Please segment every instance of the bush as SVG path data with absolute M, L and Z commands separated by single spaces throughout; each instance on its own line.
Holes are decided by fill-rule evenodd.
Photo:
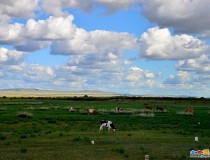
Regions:
M 127 136 L 132 136 L 132 134 L 130 133 L 128 133 Z
M 89 137 L 84 137 L 84 141 L 89 143 L 91 140 L 91 138 Z
M 4 107 L 2 108 L 0 108 L 0 111 L 6 111 L 8 109 Z
M 45 111 L 49 110 L 51 108 L 47 107 L 41 107 L 39 108 L 38 109 L 38 110 Z
M 0 140 L 6 140 L 6 135 L 0 134 Z
M 74 136 L 73 141 L 77 141 L 77 142 L 81 140 L 81 137 L 75 137 Z
M 170 159 L 175 160 L 182 160 L 186 159 L 186 155 L 176 152 L 174 152 L 170 155 Z
M 60 133 L 59 136 L 61 137 L 65 134 L 62 133 Z
M 20 136 L 20 138 L 25 139 L 27 138 L 27 135 L 24 134 Z
M 113 148 L 112 151 L 122 154 L 124 154 L 125 150 L 124 148 Z
M 22 153 L 26 153 L 27 151 L 27 149 L 25 148 L 21 148 L 20 151 Z
M 17 114 L 17 117 L 24 118 L 32 118 L 33 116 L 31 113 L 27 112 L 21 112 Z
M 180 112 L 176 112 L 176 114 L 180 115 L 184 115 L 189 116 L 187 115 L 192 116 L 193 116 L 193 112 L 186 112 L 182 111 Z
M 129 154 L 124 154 L 124 157 L 128 158 L 129 156 Z
M 49 119 L 47 122 L 51 124 L 57 123 L 57 120 L 53 119 Z

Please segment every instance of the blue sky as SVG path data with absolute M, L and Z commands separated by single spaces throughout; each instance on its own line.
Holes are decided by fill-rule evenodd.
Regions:
M 210 58 L 209 54 L 210 20 L 209 1 L 189 0 L 124 0 L 120 1 L 116 0 L 62 0 L 58 1 L 46 0 L 21 0 L 14 2 L 11 0 L 0 0 L 0 89 L 17 88 L 31 88 L 61 90 L 95 90 L 115 92 L 143 95 L 183 95 L 201 97 L 210 97 Z

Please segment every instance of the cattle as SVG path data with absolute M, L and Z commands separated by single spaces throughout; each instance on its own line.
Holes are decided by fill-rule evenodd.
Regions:
M 106 120 L 102 120 L 101 119 L 100 124 L 99 132 L 103 131 L 104 126 L 105 127 L 108 128 L 108 132 L 110 132 L 112 130 L 114 133 L 116 129 L 116 128 L 113 123 L 112 121 Z
M 118 112 L 122 112 L 122 108 L 118 107 L 116 107 L 115 110 L 115 112 L 120 113 Z
M 152 110 L 153 109 L 152 106 L 146 106 L 146 110 Z
M 163 111 L 165 110 L 161 107 L 156 107 L 156 111 Z
M 69 110 L 69 112 L 75 112 L 77 110 L 73 107 L 70 107 Z
M 97 114 L 96 110 L 93 108 L 88 108 L 87 111 L 88 114 L 94 114 L 92 115 Z
M 191 108 L 189 108 L 184 111 L 188 113 L 193 113 L 195 111 Z

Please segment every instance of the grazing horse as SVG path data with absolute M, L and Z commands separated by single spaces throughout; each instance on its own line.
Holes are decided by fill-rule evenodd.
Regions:
M 112 121 L 106 120 L 101 120 L 100 123 L 101 124 L 100 127 L 99 132 L 103 131 L 104 126 L 105 127 L 108 128 L 109 133 L 111 128 L 113 131 L 114 132 L 115 132 L 115 128 L 116 129 Z

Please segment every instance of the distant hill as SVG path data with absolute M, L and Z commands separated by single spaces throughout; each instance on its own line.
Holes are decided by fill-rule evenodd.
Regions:
M 6 96 L 7 97 L 76 97 L 82 97 L 86 95 L 88 96 L 97 97 L 105 97 L 120 96 L 120 94 L 119 93 L 111 92 L 98 91 L 92 90 L 74 91 L 65 91 L 47 90 L 42 90 L 30 88 L 19 88 L 15 89 L 0 89 L 0 97 Z
M 0 89 L 0 97 L 6 96 L 7 97 L 82 97 L 86 95 L 90 97 L 110 97 L 117 96 L 136 97 L 160 97 L 183 98 L 199 98 L 185 95 L 164 95 L 150 94 L 138 95 L 126 94 L 114 92 L 109 92 L 93 90 L 89 90 L 73 91 L 66 91 L 48 90 L 43 90 L 31 88 L 18 88 L 14 89 Z

